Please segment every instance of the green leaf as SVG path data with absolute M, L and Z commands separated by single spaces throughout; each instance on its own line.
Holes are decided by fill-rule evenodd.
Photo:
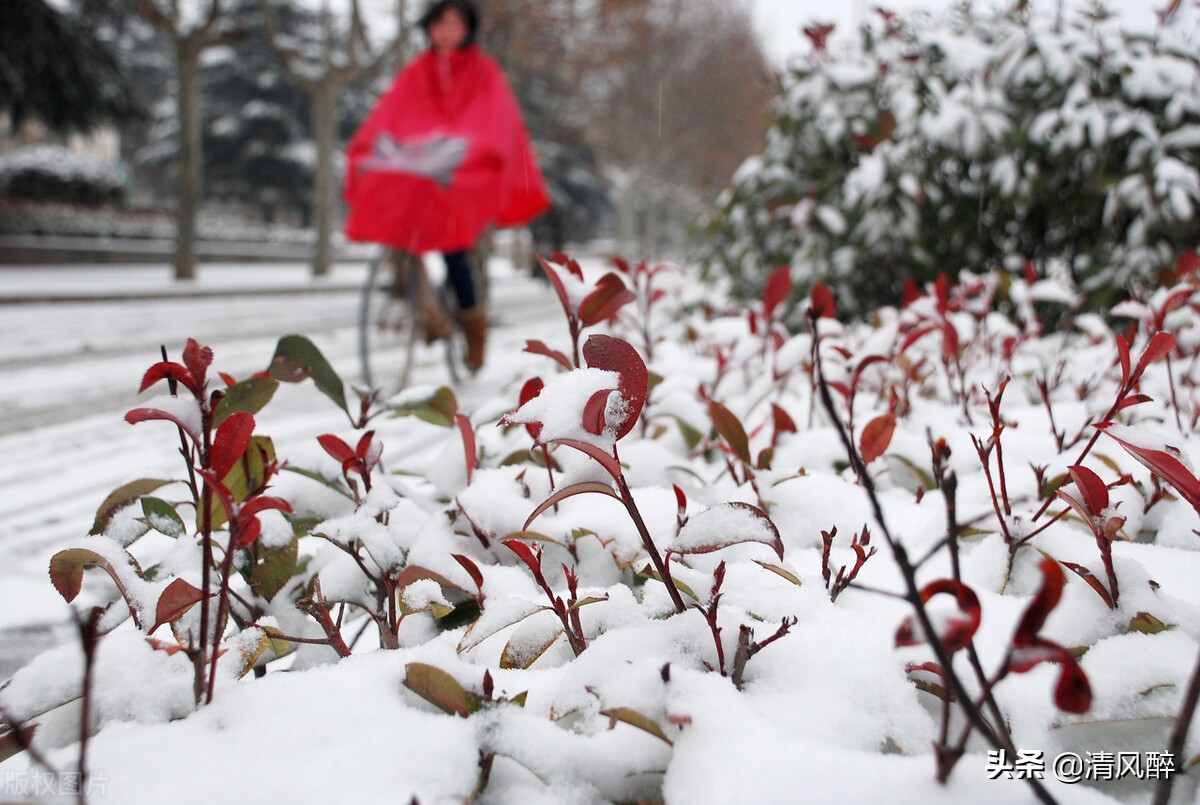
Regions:
M 477 695 L 469 692 L 455 679 L 451 675 L 435 666 L 415 662 L 406 664 L 406 675 L 404 683 L 409 689 L 446 713 L 466 717 L 480 709 L 484 701 Z
M 298 539 L 294 538 L 287 545 L 280 547 L 265 548 L 260 544 L 256 546 L 257 558 L 249 574 L 247 582 L 255 594 L 268 601 L 272 600 L 275 596 L 300 570 L 298 563 Z
M 590 596 L 592 597 L 586 597 L 575 602 L 568 607 L 568 613 L 579 609 L 587 605 L 609 601 L 609 596 L 606 594 L 601 597 Z
M 328 397 L 340 408 L 348 413 L 343 382 L 320 351 L 308 338 L 298 335 L 289 335 L 279 340 L 269 370 L 270 377 L 282 382 L 297 383 L 311 377 L 319 390 Z
M 681 434 L 689 450 L 695 450 L 703 439 L 703 433 L 685 420 L 676 415 L 670 415 L 674 420 L 679 428 Z
M 1164 623 L 1153 615 L 1147 612 L 1139 611 L 1130 622 L 1128 628 L 1129 632 L 1141 633 L 1150 635 L 1159 633 L 1173 628 L 1172 626 Z
M 564 633 L 563 627 L 559 626 L 553 628 L 528 634 L 519 629 L 506 644 L 500 660 L 500 668 L 509 670 L 516 669 L 527 669 L 549 649 Z
M 104 533 L 116 512 L 146 495 L 172 482 L 168 480 L 143 478 L 128 483 L 115 490 L 106 498 L 97 511 L 91 530 L 89 535 L 99 535 Z
M 899 455 L 889 454 L 888 458 L 894 460 L 899 463 L 915 477 L 925 491 L 933 491 L 936 487 L 936 483 L 931 475 L 908 459 Z
M 442 386 L 424 399 L 408 401 L 393 408 L 394 416 L 412 416 L 435 425 L 448 428 L 455 426 L 458 412 L 458 401 L 453 391 L 448 387 Z
M 153 497 L 142 497 L 143 521 L 150 527 L 170 537 L 177 538 L 184 535 L 186 531 L 185 525 L 173 506 L 169 503 L 159 498 Z
M 777 565 L 757 560 L 754 560 L 754 562 L 765 569 L 770 571 L 787 580 L 798 587 L 803 585 L 801 580 L 791 572 Z
M 231 414 L 239 412 L 255 414 L 262 410 L 273 397 L 279 386 L 279 381 L 269 377 L 253 377 L 229 387 L 214 413 L 214 425 L 218 425 Z
M 701 600 L 688 585 L 676 578 L 672 578 L 677 589 L 697 602 Z M 663 583 L 661 575 L 648 564 L 641 572 L 641 576 Z
M 602 710 L 600 714 L 637 728 L 663 741 L 673 747 L 673 743 L 667 736 L 661 727 L 654 721 L 637 711 L 627 707 L 619 707 L 606 710 Z
M 339 477 L 327 477 L 315 471 L 288 465 L 281 467 L 281 471 L 291 472 L 314 481 L 343 496 L 352 501 L 355 499 L 350 491 L 346 488 L 344 481 Z

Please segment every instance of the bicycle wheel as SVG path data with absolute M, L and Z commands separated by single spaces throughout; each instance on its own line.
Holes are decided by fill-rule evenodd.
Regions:
M 380 388 L 386 396 L 394 394 L 408 384 L 415 358 L 421 325 L 416 298 L 417 289 L 415 279 L 418 258 L 384 248 L 369 264 L 368 276 L 361 294 L 358 321 L 359 351 L 363 381 L 368 388 Z

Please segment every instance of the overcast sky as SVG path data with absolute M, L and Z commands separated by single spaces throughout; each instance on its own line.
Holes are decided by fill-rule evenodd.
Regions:
M 878 5 L 896 12 L 912 9 L 944 10 L 954 4 L 951 0 L 750 0 L 756 27 L 763 39 L 765 48 L 772 63 L 781 66 L 787 63 L 788 56 L 803 48 L 801 28 L 812 21 L 834 22 L 840 31 L 852 30 L 860 19 Z M 1151 27 L 1155 24 L 1154 10 L 1167 6 L 1170 0 L 1107 0 L 1106 5 L 1121 14 L 1130 26 Z M 1035 9 L 1052 12 L 1058 0 L 1033 0 Z M 1072 6 L 1087 6 L 1085 0 L 1066 0 Z M 977 0 L 977 5 L 981 8 L 988 6 L 988 0 Z M 1010 5 L 1013 0 L 1005 0 L 1004 5 Z

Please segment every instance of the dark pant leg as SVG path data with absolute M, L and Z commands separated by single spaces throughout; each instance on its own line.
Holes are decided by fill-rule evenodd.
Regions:
M 453 288 L 460 310 L 468 310 L 478 306 L 478 296 L 472 270 L 470 252 L 466 250 L 462 250 L 443 254 L 447 268 L 447 283 Z

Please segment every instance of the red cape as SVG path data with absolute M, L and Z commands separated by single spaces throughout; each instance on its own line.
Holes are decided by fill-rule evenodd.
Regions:
M 527 223 L 549 207 L 549 199 L 520 111 L 499 66 L 474 45 L 449 56 L 449 82 L 434 50 L 426 51 L 406 65 L 348 144 L 344 196 L 351 208 L 344 231 L 351 240 L 383 243 L 408 252 L 449 251 L 471 248 L 489 223 L 504 227 Z

